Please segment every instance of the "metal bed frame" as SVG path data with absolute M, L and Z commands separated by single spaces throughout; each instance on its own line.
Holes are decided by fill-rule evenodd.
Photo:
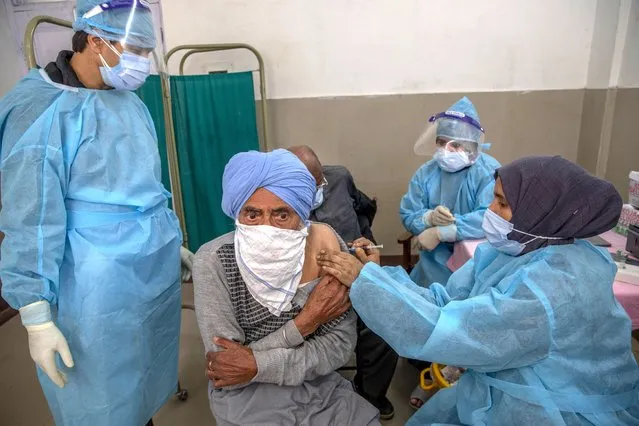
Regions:
M 260 141 L 260 150 L 265 151 L 269 149 L 267 101 L 266 98 L 266 83 L 265 68 L 263 58 L 257 49 L 250 45 L 242 43 L 229 43 L 227 44 L 197 44 L 179 45 L 169 51 L 165 56 L 165 63 L 168 69 L 169 62 L 173 55 L 180 51 L 186 50 L 181 59 L 179 65 L 179 75 L 184 75 L 184 68 L 186 60 L 194 54 L 224 51 L 241 49 L 250 51 L 254 56 L 258 63 L 258 67 L 257 71 L 259 75 L 260 87 L 261 122 L 262 138 Z

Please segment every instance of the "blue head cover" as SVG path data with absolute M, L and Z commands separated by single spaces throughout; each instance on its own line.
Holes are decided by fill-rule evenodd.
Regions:
M 471 101 L 465 96 L 464 96 L 448 108 L 447 111 L 453 111 L 457 112 L 462 113 L 474 119 L 475 121 L 480 122 L 479 116 L 477 111 L 475 107 Z
M 77 0 L 76 5 L 77 17 L 73 24 L 73 30 L 81 31 L 113 41 L 120 41 L 140 48 L 153 49 L 156 45 L 152 14 L 145 1 L 139 0 L 101 0 Z M 105 4 L 105 9 L 97 13 L 95 8 Z
M 465 122 L 451 118 L 442 118 L 438 124 L 437 133 L 437 137 L 441 136 L 461 140 L 475 142 L 479 142 L 482 134 L 481 130 L 474 127 Z M 463 97 L 448 108 L 447 111 L 452 111 L 464 114 L 479 123 L 480 121 L 477 111 L 473 104 L 467 97 Z
M 313 204 L 316 188 L 315 180 L 306 167 L 296 156 L 287 150 L 278 149 L 268 153 L 253 151 L 239 153 L 232 157 L 226 166 L 224 171 L 222 184 L 223 190 L 222 209 L 227 216 L 236 219 L 244 205 L 257 189 L 264 188 L 280 198 L 296 211 L 302 220 L 308 221 Z

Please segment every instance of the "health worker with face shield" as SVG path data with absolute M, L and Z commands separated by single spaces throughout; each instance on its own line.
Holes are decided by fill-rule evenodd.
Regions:
M 427 286 L 433 282 L 446 282 L 451 273 L 446 264 L 452 254 L 454 241 L 483 238 L 482 223 L 484 213 L 491 202 L 494 184 L 494 172 L 500 165 L 494 158 L 482 152 L 484 146 L 484 131 L 479 122 L 479 117 L 474 106 L 468 98 L 464 97 L 451 106 L 447 111 L 432 116 L 426 129 L 415 144 L 414 150 L 417 155 L 430 155 L 434 158 L 421 166 L 410 181 L 408 191 L 401 200 L 400 215 L 405 228 L 417 238 L 421 249 L 419 261 L 411 273 L 411 278 L 420 285 Z
M 149 57 L 156 45 L 151 10 L 142 0 L 78 0 L 76 10 L 78 18 L 74 21 L 73 51 L 64 51 L 43 69 L 33 69 L 0 102 L 1 194 L 0 229 L 5 235 L 0 263 L 3 298 L 18 310 L 28 334 L 30 354 L 37 366 L 38 377 L 57 426 L 144 425 L 176 390 L 181 297 L 180 258 L 184 269 L 184 278 L 188 278 L 192 254 L 181 247 L 182 238 L 177 218 L 168 207 L 169 194 L 161 183 L 157 137 L 148 110 L 133 91 L 142 85 L 152 69 Z
M 478 247 L 473 258 L 444 282 L 425 288 L 414 284 L 403 269 L 378 266 L 379 252 L 358 250 L 359 261 L 346 262 L 337 254 L 319 255 L 322 268 L 348 286 L 351 282 L 350 297 L 354 308 L 368 327 L 387 341 L 400 355 L 468 369 L 454 386 L 440 390 L 408 421 L 407 425 L 639 425 L 639 369 L 631 349 L 631 321 L 614 296 L 613 285 L 617 268 L 609 253 L 584 240 L 610 230 L 618 223 L 623 200 L 612 184 L 593 176 L 577 165 L 560 157 L 530 157 L 518 160 L 497 170 L 494 197 L 482 225 L 488 241 Z M 354 245 L 365 247 L 368 241 L 358 241 Z

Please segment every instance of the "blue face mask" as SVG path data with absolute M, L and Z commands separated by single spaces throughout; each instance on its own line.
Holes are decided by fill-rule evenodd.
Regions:
M 100 54 L 100 57 L 104 66 L 99 68 L 101 75 L 105 84 L 117 90 L 127 90 L 132 91 L 136 90 L 143 85 L 146 79 L 150 73 L 151 63 L 148 58 L 128 52 L 124 52 L 120 57 L 119 63 L 113 67 L 109 66 Z
M 555 240 L 564 239 L 559 237 L 544 237 L 531 234 L 515 229 L 512 223 L 504 219 L 491 210 L 487 208 L 483 219 L 482 228 L 489 243 L 498 250 L 506 254 L 513 256 L 517 256 L 525 249 L 526 245 L 538 239 Z M 516 232 L 531 237 L 531 239 L 525 243 L 521 243 L 517 241 L 509 240 L 507 235 L 512 232 Z
M 468 167 L 471 163 L 468 153 L 464 151 L 452 152 L 445 149 L 440 148 L 436 152 L 433 157 L 438 164 L 441 169 L 447 172 L 453 173 Z
M 482 226 L 482 228 L 489 243 L 498 250 L 512 256 L 516 256 L 522 252 L 526 245 L 510 240 L 506 237 L 514 230 L 514 225 L 501 217 L 488 208 L 484 215 Z
M 312 210 L 314 210 L 321 206 L 324 200 L 324 187 L 322 186 L 317 189 L 314 199 Z

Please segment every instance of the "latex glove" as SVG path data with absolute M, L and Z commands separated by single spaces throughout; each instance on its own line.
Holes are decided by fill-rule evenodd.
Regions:
M 421 249 L 424 250 L 431 251 L 435 249 L 440 243 L 440 239 L 437 227 L 433 227 L 427 229 L 421 233 L 418 237 L 418 241 Z
M 28 335 L 30 355 L 35 362 L 58 387 L 63 388 L 66 382 L 66 375 L 57 369 L 55 353 L 59 353 L 65 365 L 70 368 L 74 366 L 74 362 L 66 339 L 52 321 L 41 324 L 25 326 Z
M 455 218 L 448 208 L 441 205 L 432 210 L 429 216 L 429 221 L 432 226 L 446 226 L 451 224 L 455 222 Z
M 182 272 L 182 277 L 181 275 L 182 282 L 186 282 L 190 280 L 192 275 L 193 264 L 194 254 L 190 251 L 184 247 L 180 247 L 181 264 Z

